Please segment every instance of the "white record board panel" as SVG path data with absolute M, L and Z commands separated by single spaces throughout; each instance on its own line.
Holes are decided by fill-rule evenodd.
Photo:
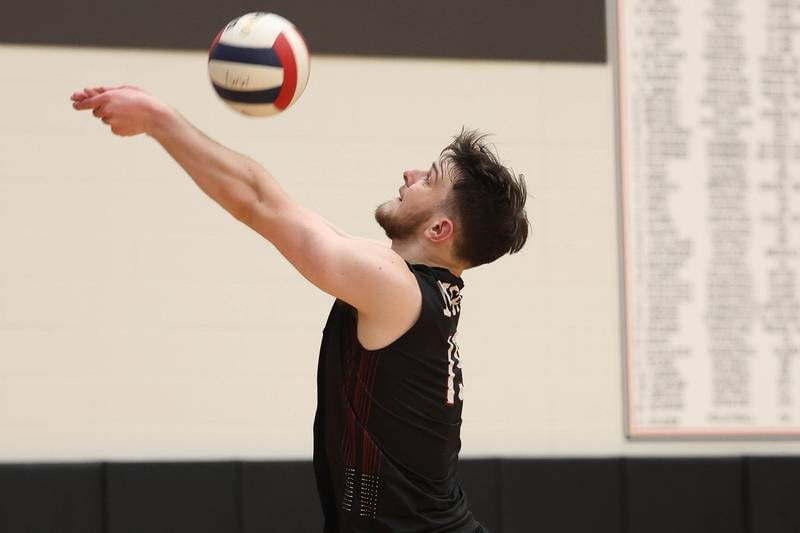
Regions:
M 627 383 L 627 431 L 630 438 L 673 437 L 723 437 L 800 438 L 800 104 L 800 0 L 617 0 L 618 131 L 624 272 L 625 360 Z

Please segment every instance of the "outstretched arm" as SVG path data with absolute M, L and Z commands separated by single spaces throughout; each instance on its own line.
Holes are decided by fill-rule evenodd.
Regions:
M 401 257 L 389 248 L 362 239 L 352 238 L 336 230 L 320 216 L 294 203 L 270 173 L 254 160 L 216 143 L 194 127 L 174 110 L 141 89 L 126 86 L 117 88 L 100 87 L 76 92 L 72 95 L 73 107 L 79 110 L 90 110 L 118 135 L 127 136 L 144 133 L 154 138 L 186 171 L 203 191 L 235 217 L 265 237 L 311 282 L 326 292 L 349 303 L 359 310 L 359 318 L 378 327 L 395 324 L 405 327 L 411 325 L 418 314 L 421 298 L 416 281 Z
M 239 220 L 245 221 L 250 215 L 247 210 L 257 204 L 276 209 L 289 199 L 274 178 L 252 159 L 218 144 L 193 126 L 176 112 L 144 91 L 134 87 L 107 88 L 101 87 L 77 92 L 72 95 L 73 107 L 79 110 L 92 110 L 94 115 L 110 126 L 113 133 L 123 136 L 130 136 L 145 133 L 157 140 L 186 171 L 203 191 Z

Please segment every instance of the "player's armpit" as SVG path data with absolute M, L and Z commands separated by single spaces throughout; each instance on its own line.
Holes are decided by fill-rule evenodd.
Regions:
M 420 291 L 415 277 L 401 257 L 387 246 L 376 242 L 346 235 L 335 228 L 319 215 L 287 200 L 268 208 L 254 204 L 244 222 L 275 245 L 278 249 L 303 276 L 322 290 L 350 304 L 359 311 L 359 315 L 374 324 L 393 323 L 410 326 L 418 315 L 421 299 Z

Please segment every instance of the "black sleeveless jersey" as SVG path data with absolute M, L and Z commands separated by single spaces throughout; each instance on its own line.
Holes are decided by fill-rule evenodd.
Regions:
M 333 304 L 323 335 L 318 370 L 318 404 L 314 427 L 314 463 L 319 493 L 325 518 L 325 533 L 469 533 L 479 527 L 468 509 L 465 495 L 455 478 L 459 453 L 463 384 L 459 353 L 455 338 L 461 302 L 462 280 L 445 269 L 420 265 L 409 265 L 417 280 L 422 294 L 422 305 L 419 318 L 409 331 L 387 347 L 373 351 L 363 348 L 357 338 L 357 310 L 339 299 Z

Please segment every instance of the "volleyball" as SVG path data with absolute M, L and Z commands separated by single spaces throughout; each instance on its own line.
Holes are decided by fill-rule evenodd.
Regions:
M 294 104 L 303 93 L 308 80 L 310 64 L 308 50 L 303 37 L 294 25 L 286 19 L 273 13 L 253 12 L 239 17 L 228 23 L 215 37 L 209 51 L 208 72 L 213 87 L 221 99 L 234 110 L 249 116 L 262 117 L 278 114 Z

